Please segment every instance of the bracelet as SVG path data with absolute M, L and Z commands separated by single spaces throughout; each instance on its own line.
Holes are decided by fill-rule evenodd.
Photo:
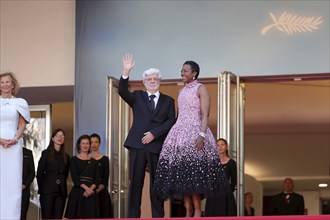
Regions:
M 200 136 L 204 138 L 205 138 L 206 134 L 203 132 L 201 131 L 197 134 Z

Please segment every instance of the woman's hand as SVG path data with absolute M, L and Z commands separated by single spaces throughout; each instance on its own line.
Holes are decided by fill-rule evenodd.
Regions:
M 94 190 L 90 188 L 87 188 L 84 193 L 83 196 L 87 198 L 88 197 L 94 194 Z
M 195 141 L 196 145 L 196 150 L 199 151 L 204 150 L 204 137 L 200 136 L 199 135 Z
M 84 190 L 83 197 L 88 198 L 89 196 L 86 190 L 85 192 Z
M 5 148 L 7 148 L 11 146 L 12 145 L 10 140 L 8 139 L 0 139 L 0 145 L 1 145 Z
M 81 187 L 85 190 L 83 194 L 83 197 L 87 198 L 88 197 L 94 194 L 94 190 L 89 187 L 83 183 L 83 184 L 80 185 L 80 187 Z
M 12 139 L 8 140 L 8 147 L 12 146 L 16 144 L 17 144 L 17 140 L 15 139 Z
M 105 186 L 103 184 L 99 184 L 98 189 L 97 187 L 96 192 L 97 194 L 104 189 L 105 189 Z

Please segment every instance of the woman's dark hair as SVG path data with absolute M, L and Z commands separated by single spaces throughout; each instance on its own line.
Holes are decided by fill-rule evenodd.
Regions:
M 62 129 L 58 128 L 53 131 L 49 144 L 47 148 L 48 161 L 51 163 L 53 163 L 55 159 L 55 152 L 56 152 L 53 139 L 59 132 L 62 132 L 65 136 L 65 132 Z M 64 141 L 60 148 L 60 151 L 59 151 L 65 163 L 66 165 L 67 163 L 67 157 L 65 155 L 65 146 Z
M 99 142 L 100 143 L 101 143 L 101 139 L 99 135 L 95 133 L 94 133 L 90 135 L 90 139 L 93 138 L 97 138 Z
M 226 152 L 226 156 L 229 157 L 228 144 L 227 140 L 223 138 L 219 138 L 219 140 L 218 138 L 216 142 L 221 141 L 223 141 L 227 147 Z
M 90 143 L 90 136 L 86 134 L 83 135 L 81 135 L 78 139 L 76 143 L 76 149 L 79 154 L 81 150 L 80 148 L 80 145 L 82 141 L 83 140 L 87 139 Z M 89 151 L 90 153 L 90 148 Z
M 192 61 L 187 61 L 182 65 L 189 65 L 191 67 L 192 71 L 192 72 L 196 72 L 195 79 L 197 79 L 199 75 L 200 71 L 200 67 L 199 66 L 196 62 Z

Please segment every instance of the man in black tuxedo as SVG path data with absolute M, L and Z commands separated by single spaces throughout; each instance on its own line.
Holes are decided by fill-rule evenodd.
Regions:
M 28 149 L 23 147 L 23 165 L 22 182 L 23 180 L 22 187 L 22 193 L 21 212 L 21 220 L 25 220 L 27 216 L 28 206 L 29 208 L 30 190 L 30 186 L 35 176 L 35 169 L 33 156 L 32 151 Z
M 293 192 L 294 186 L 293 180 L 290 178 L 286 178 L 283 183 L 283 192 L 278 194 L 273 197 L 271 207 L 271 214 L 274 215 L 304 215 L 304 209 L 305 209 L 303 196 L 299 194 Z
M 129 150 L 130 158 L 130 178 L 128 216 L 130 218 L 139 218 L 141 214 L 141 199 L 146 167 L 148 165 L 150 176 L 150 195 L 152 214 L 152 218 L 164 217 L 164 201 L 156 196 L 153 190 L 153 184 L 160 152 L 167 134 L 172 126 L 175 122 L 175 107 L 173 98 L 159 92 L 159 88 L 161 76 L 160 71 L 152 68 L 147 70 L 143 73 L 143 81 L 147 91 L 137 91 L 129 92 L 128 87 L 129 75 L 135 64 L 131 54 L 125 54 L 123 61 L 123 72 L 119 82 L 118 93 L 132 109 L 133 113 L 133 121 L 132 126 L 125 141 L 124 146 Z

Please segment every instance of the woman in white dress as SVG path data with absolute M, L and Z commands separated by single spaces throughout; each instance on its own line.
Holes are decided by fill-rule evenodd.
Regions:
M 0 219 L 20 219 L 21 207 L 22 181 L 22 136 L 26 126 L 30 119 L 30 114 L 27 102 L 23 99 L 14 97 L 20 87 L 17 80 L 13 73 L 9 72 L 0 73 Z

